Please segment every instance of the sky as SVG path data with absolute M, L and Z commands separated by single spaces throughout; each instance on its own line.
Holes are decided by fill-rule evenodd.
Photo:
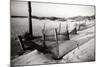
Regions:
M 32 10 L 32 15 L 35 16 L 33 15 L 38 16 L 42 16 L 49 17 L 53 16 L 58 17 L 66 17 L 81 16 L 89 16 L 94 15 L 95 11 L 94 13 L 95 7 L 94 6 L 90 6 L 76 5 L 62 4 L 55 4 L 51 3 L 53 4 L 49 3 L 41 3 L 31 2 Z M 28 6 L 27 2 L 21 2 L 17 1 L 19 2 L 13 1 L 11 1 L 11 15 L 14 16 L 28 16 Z

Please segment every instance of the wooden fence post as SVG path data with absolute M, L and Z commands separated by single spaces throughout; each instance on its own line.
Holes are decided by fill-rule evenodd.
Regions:
M 45 37 L 45 35 L 44 30 L 45 32 L 44 28 L 42 31 L 43 43 L 43 48 L 46 48 Z
M 69 40 L 70 40 L 69 35 L 68 25 L 66 25 L 66 39 Z
M 57 59 L 59 59 L 59 46 L 57 33 L 57 28 L 55 28 L 55 33 L 57 46 L 56 45 L 57 49 Z
M 20 36 L 18 36 L 19 41 L 20 45 L 23 50 L 24 51 L 25 51 L 24 42 L 23 44 L 22 37 Z
M 79 20 L 79 25 L 78 30 L 80 30 L 80 22 Z
M 59 34 L 60 36 L 61 26 L 61 22 L 59 25 Z
M 75 24 L 74 33 L 75 34 L 77 34 L 77 27 L 76 29 L 77 25 L 78 24 Z
M 29 17 L 28 15 L 29 21 L 29 32 L 32 38 L 32 18 L 31 14 L 32 10 L 31 7 L 31 3 L 32 2 L 28 1 L 28 7 Z

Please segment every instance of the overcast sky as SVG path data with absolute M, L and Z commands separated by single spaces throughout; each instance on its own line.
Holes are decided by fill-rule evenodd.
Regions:
M 48 17 L 49 16 L 64 17 L 80 16 L 89 16 L 94 15 L 94 8 L 96 7 L 92 6 L 87 6 L 77 5 L 73 5 L 65 4 L 67 5 L 63 4 L 57 4 L 45 3 L 41 3 L 31 2 L 32 8 L 32 15 L 39 16 L 44 16 Z M 14 16 L 28 16 L 28 6 L 27 2 L 19 2 L 11 1 L 11 15 Z

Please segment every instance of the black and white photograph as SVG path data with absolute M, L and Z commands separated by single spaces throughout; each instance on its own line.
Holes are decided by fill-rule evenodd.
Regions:
M 38 65 L 57 64 L 78 63 L 81 62 L 91 62 L 95 61 L 95 19 L 95 6 L 93 5 L 83 5 L 79 4 L 61 3 L 46 2 L 30 1 L 17 1 L 11 0 L 10 7 L 10 30 L 11 28 L 10 35 L 10 46 L 11 48 L 10 53 L 11 51 L 10 59 L 12 67 L 15 66 L 29 66 Z

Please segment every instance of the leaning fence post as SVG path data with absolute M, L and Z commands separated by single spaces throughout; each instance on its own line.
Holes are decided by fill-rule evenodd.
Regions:
M 75 34 L 77 34 L 77 24 L 75 24 L 74 33 Z
M 78 30 L 80 30 L 80 22 L 79 20 L 79 25 Z
M 23 44 L 22 37 L 20 36 L 18 36 L 19 42 L 21 47 L 25 52 L 24 42 Z
M 43 44 L 43 48 L 46 48 L 45 37 L 45 33 L 44 32 L 45 30 L 43 28 L 42 32 Z
M 57 46 L 57 59 L 59 59 L 59 46 L 57 33 L 57 28 L 55 28 L 55 33 Z
M 69 35 L 68 25 L 66 25 L 66 39 L 69 40 L 70 40 Z
M 29 32 L 32 38 L 32 18 L 31 13 L 32 11 L 31 6 L 31 2 L 29 0 L 28 4 L 28 8 L 29 16 L 28 15 L 29 21 Z
M 61 22 L 59 25 L 59 34 L 60 36 L 61 26 Z

